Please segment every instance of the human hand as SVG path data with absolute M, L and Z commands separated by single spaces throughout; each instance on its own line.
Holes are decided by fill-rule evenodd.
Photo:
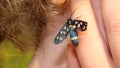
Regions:
M 74 47 L 70 45 L 68 47 L 68 60 L 67 64 L 68 68 L 120 68 L 120 49 L 120 39 L 119 41 L 120 33 L 120 23 L 119 25 L 120 19 L 120 8 L 119 10 L 120 3 L 119 5 L 120 1 L 118 0 L 101 0 L 101 4 L 99 0 L 76 0 L 75 1 L 73 0 L 71 5 L 73 6 L 71 7 L 74 11 L 74 8 L 78 7 L 76 12 L 73 16 L 72 18 L 78 17 L 80 14 L 81 16 L 80 20 L 83 20 L 88 22 L 88 24 L 87 31 L 83 32 L 81 32 L 78 30 L 79 39 L 80 39 L 78 47 Z M 103 31 L 100 30 L 104 30 L 100 28 L 103 22 L 104 26 L 105 25 L 105 31 L 106 33 L 107 33 L 105 37 Z M 92 5 L 93 4 L 95 5 L 91 6 L 91 2 L 92 1 Z M 93 13 L 93 7 L 95 11 Z M 97 13 L 96 15 L 94 14 Z M 100 23 L 100 27 L 99 25 Z M 107 41 L 106 39 L 107 37 Z M 99 6 L 100 5 L 102 6 Z

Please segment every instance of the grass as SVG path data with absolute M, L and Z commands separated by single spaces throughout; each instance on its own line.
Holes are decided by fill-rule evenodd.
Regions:
M 3 41 L 0 45 L 0 68 L 27 68 L 28 65 L 31 60 L 33 53 L 33 51 L 30 51 L 25 54 L 22 53 L 19 49 L 15 48 L 14 43 L 13 45 L 10 41 L 7 40 Z

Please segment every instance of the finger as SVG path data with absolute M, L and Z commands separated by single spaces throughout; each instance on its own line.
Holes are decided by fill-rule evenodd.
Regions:
M 79 44 L 77 48 L 76 47 L 77 51 L 78 57 L 82 68 L 111 68 L 111 60 L 110 56 L 107 51 L 107 49 L 104 42 L 102 41 L 103 39 L 99 31 L 96 20 L 95 19 L 91 6 L 89 0 L 84 0 L 86 1 L 81 1 L 71 5 L 73 5 L 73 9 L 75 7 L 79 7 L 76 12 L 73 16 L 73 18 L 78 17 L 80 14 L 81 16 L 80 20 L 81 19 L 88 22 L 87 31 L 83 32 L 78 31 L 80 42 L 79 40 Z
M 109 44 L 110 48 L 113 58 L 115 65 L 117 65 L 117 67 L 115 68 L 120 68 L 120 63 L 119 65 L 120 61 L 120 52 L 119 54 L 120 50 L 120 38 L 119 40 L 120 36 L 120 7 L 119 9 L 120 5 L 120 0 L 102 0 L 102 13 L 103 17 L 106 30 Z
M 67 62 L 67 68 L 80 68 L 80 66 L 77 56 L 76 52 L 75 47 L 72 46 L 74 45 L 70 45 L 69 44 L 68 49 Z

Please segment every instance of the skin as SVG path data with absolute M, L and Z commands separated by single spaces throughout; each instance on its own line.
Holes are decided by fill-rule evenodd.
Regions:
M 72 49 L 76 47 L 69 47 L 69 49 L 68 54 L 69 52 L 68 61 L 68 68 L 120 68 L 120 50 L 120 39 L 119 41 L 120 33 L 120 17 L 119 19 L 120 13 L 120 8 L 119 10 L 120 3 L 119 5 L 120 1 L 118 0 L 101 0 L 101 2 L 99 6 L 97 2 L 98 1 L 100 2 L 99 0 L 92 0 L 93 6 L 90 5 L 91 0 L 77 0 L 83 4 L 78 4 L 73 3 L 73 8 L 76 7 L 80 6 L 78 10 L 79 12 L 80 13 L 76 13 L 73 17 L 76 17 L 78 14 L 85 17 L 82 19 L 88 22 L 88 29 L 84 34 L 78 31 L 79 36 L 80 40 L 80 42 L 79 46 L 75 49 L 77 52 L 77 56 L 75 56 L 71 58 L 69 57 L 73 56 L 72 51 L 73 51 Z M 104 36 L 102 36 L 102 34 L 98 25 L 99 21 L 101 21 L 97 19 L 101 18 L 102 16 L 101 22 L 99 23 L 103 23 L 104 25 L 105 30 L 106 34 L 107 41 L 103 41 L 105 40 Z M 76 63 L 78 61 L 79 59 L 78 65 L 70 65 L 75 62 Z M 94 12 L 98 11 L 97 14 L 96 15 L 99 15 L 97 16 L 99 17 L 95 16 L 95 13 L 92 12 L 94 11 Z M 98 8 L 95 8 L 95 6 L 98 6 Z M 93 3 L 97 3 L 96 5 Z M 78 59 L 76 58 L 78 55 Z M 99 11 L 97 10 L 101 10 Z M 70 60 L 71 59 L 73 60 Z
M 43 41 L 43 44 L 46 52 L 45 53 L 46 54 L 48 59 L 45 58 L 47 57 L 43 57 L 44 53 L 39 49 L 36 53 L 34 57 L 29 66 L 29 68 L 66 68 L 67 65 L 67 68 L 120 68 L 120 46 L 120 39 L 119 41 L 120 35 L 120 7 L 119 9 L 120 4 L 120 0 L 71 0 L 71 13 L 77 6 L 77 9 L 75 13 L 73 14 L 72 19 L 74 19 L 77 17 L 82 16 L 78 19 L 83 20 L 88 22 L 88 24 L 87 31 L 83 32 L 77 31 L 78 32 L 78 36 L 80 40 L 78 47 L 74 47 L 72 44 L 71 45 L 69 39 L 65 40 L 67 41 L 60 44 L 61 46 L 54 46 L 56 45 L 50 40 L 54 40 L 55 37 L 57 33 L 64 23 L 63 18 L 64 17 L 58 17 L 51 19 L 51 20 L 50 22 L 57 23 L 55 22 L 60 23 L 58 27 L 52 28 L 51 26 L 53 25 L 49 24 L 48 23 L 49 30 L 48 28 L 49 34 Z M 58 2 L 55 0 L 53 0 L 55 4 L 59 3 L 63 3 L 64 0 L 62 0 Z M 67 16 L 71 14 L 66 15 Z M 52 20 L 56 20 L 54 21 L 52 21 Z M 66 45 L 64 46 L 61 45 Z M 41 58 L 42 55 L 42 60 Z M 46 42 L 47 40 L 47 44 Z M 68 43 L 69 45 L 67 45 Z M 48 60 L 49 58 L 49 62 Z M 66 59 L 68 60 L 65 60 Z
M 110 66 L 109 59 L 106 58 L 109 58 L 109 54 L 107 52 L 104 41 L 101 40 L 103 40 L 101 35 L 97 24 L 97 19 L 96 21 L 95 16 L 94 14 L 91 6 L 90 1 L 82 1 L 84 0 L 76 2 L 79 4 L 77 4 L 73 3 L 73 8 L 76 7 L 80 6 L 78 10 L 79 11 L 75 13 L 73 17 L 76 17 L 78 15 L 85 16 L 81 18 L 83 19 L 81 20 L 84 20 L 88 22 L 88 27 L 87 31 L 82 33 L 83 32 L 78 31 L 78 35 L 79 35 L 80 42 L 78 47 L 76 47 L 77 54 L 78 56 L 78 60 L 80 61 L 78 68 L 80 68 L 79 66 L 81 66 L 81 68 L 107 68 Z M 73 68 L 74 66 L 73 67 L 69 66 L 69 65 L 68 63 L 68 68 Z M 71 61 L 72 63 L 72 60 Z

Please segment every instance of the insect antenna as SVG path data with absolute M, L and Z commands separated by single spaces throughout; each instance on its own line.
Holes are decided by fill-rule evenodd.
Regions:
M 77 8 L 71 13 L 71 14 L 69 18 L 71 18 L 75 12 Z
M 75 20 L 81 17 L 81 15 L 77 17 L 74 19 Z

